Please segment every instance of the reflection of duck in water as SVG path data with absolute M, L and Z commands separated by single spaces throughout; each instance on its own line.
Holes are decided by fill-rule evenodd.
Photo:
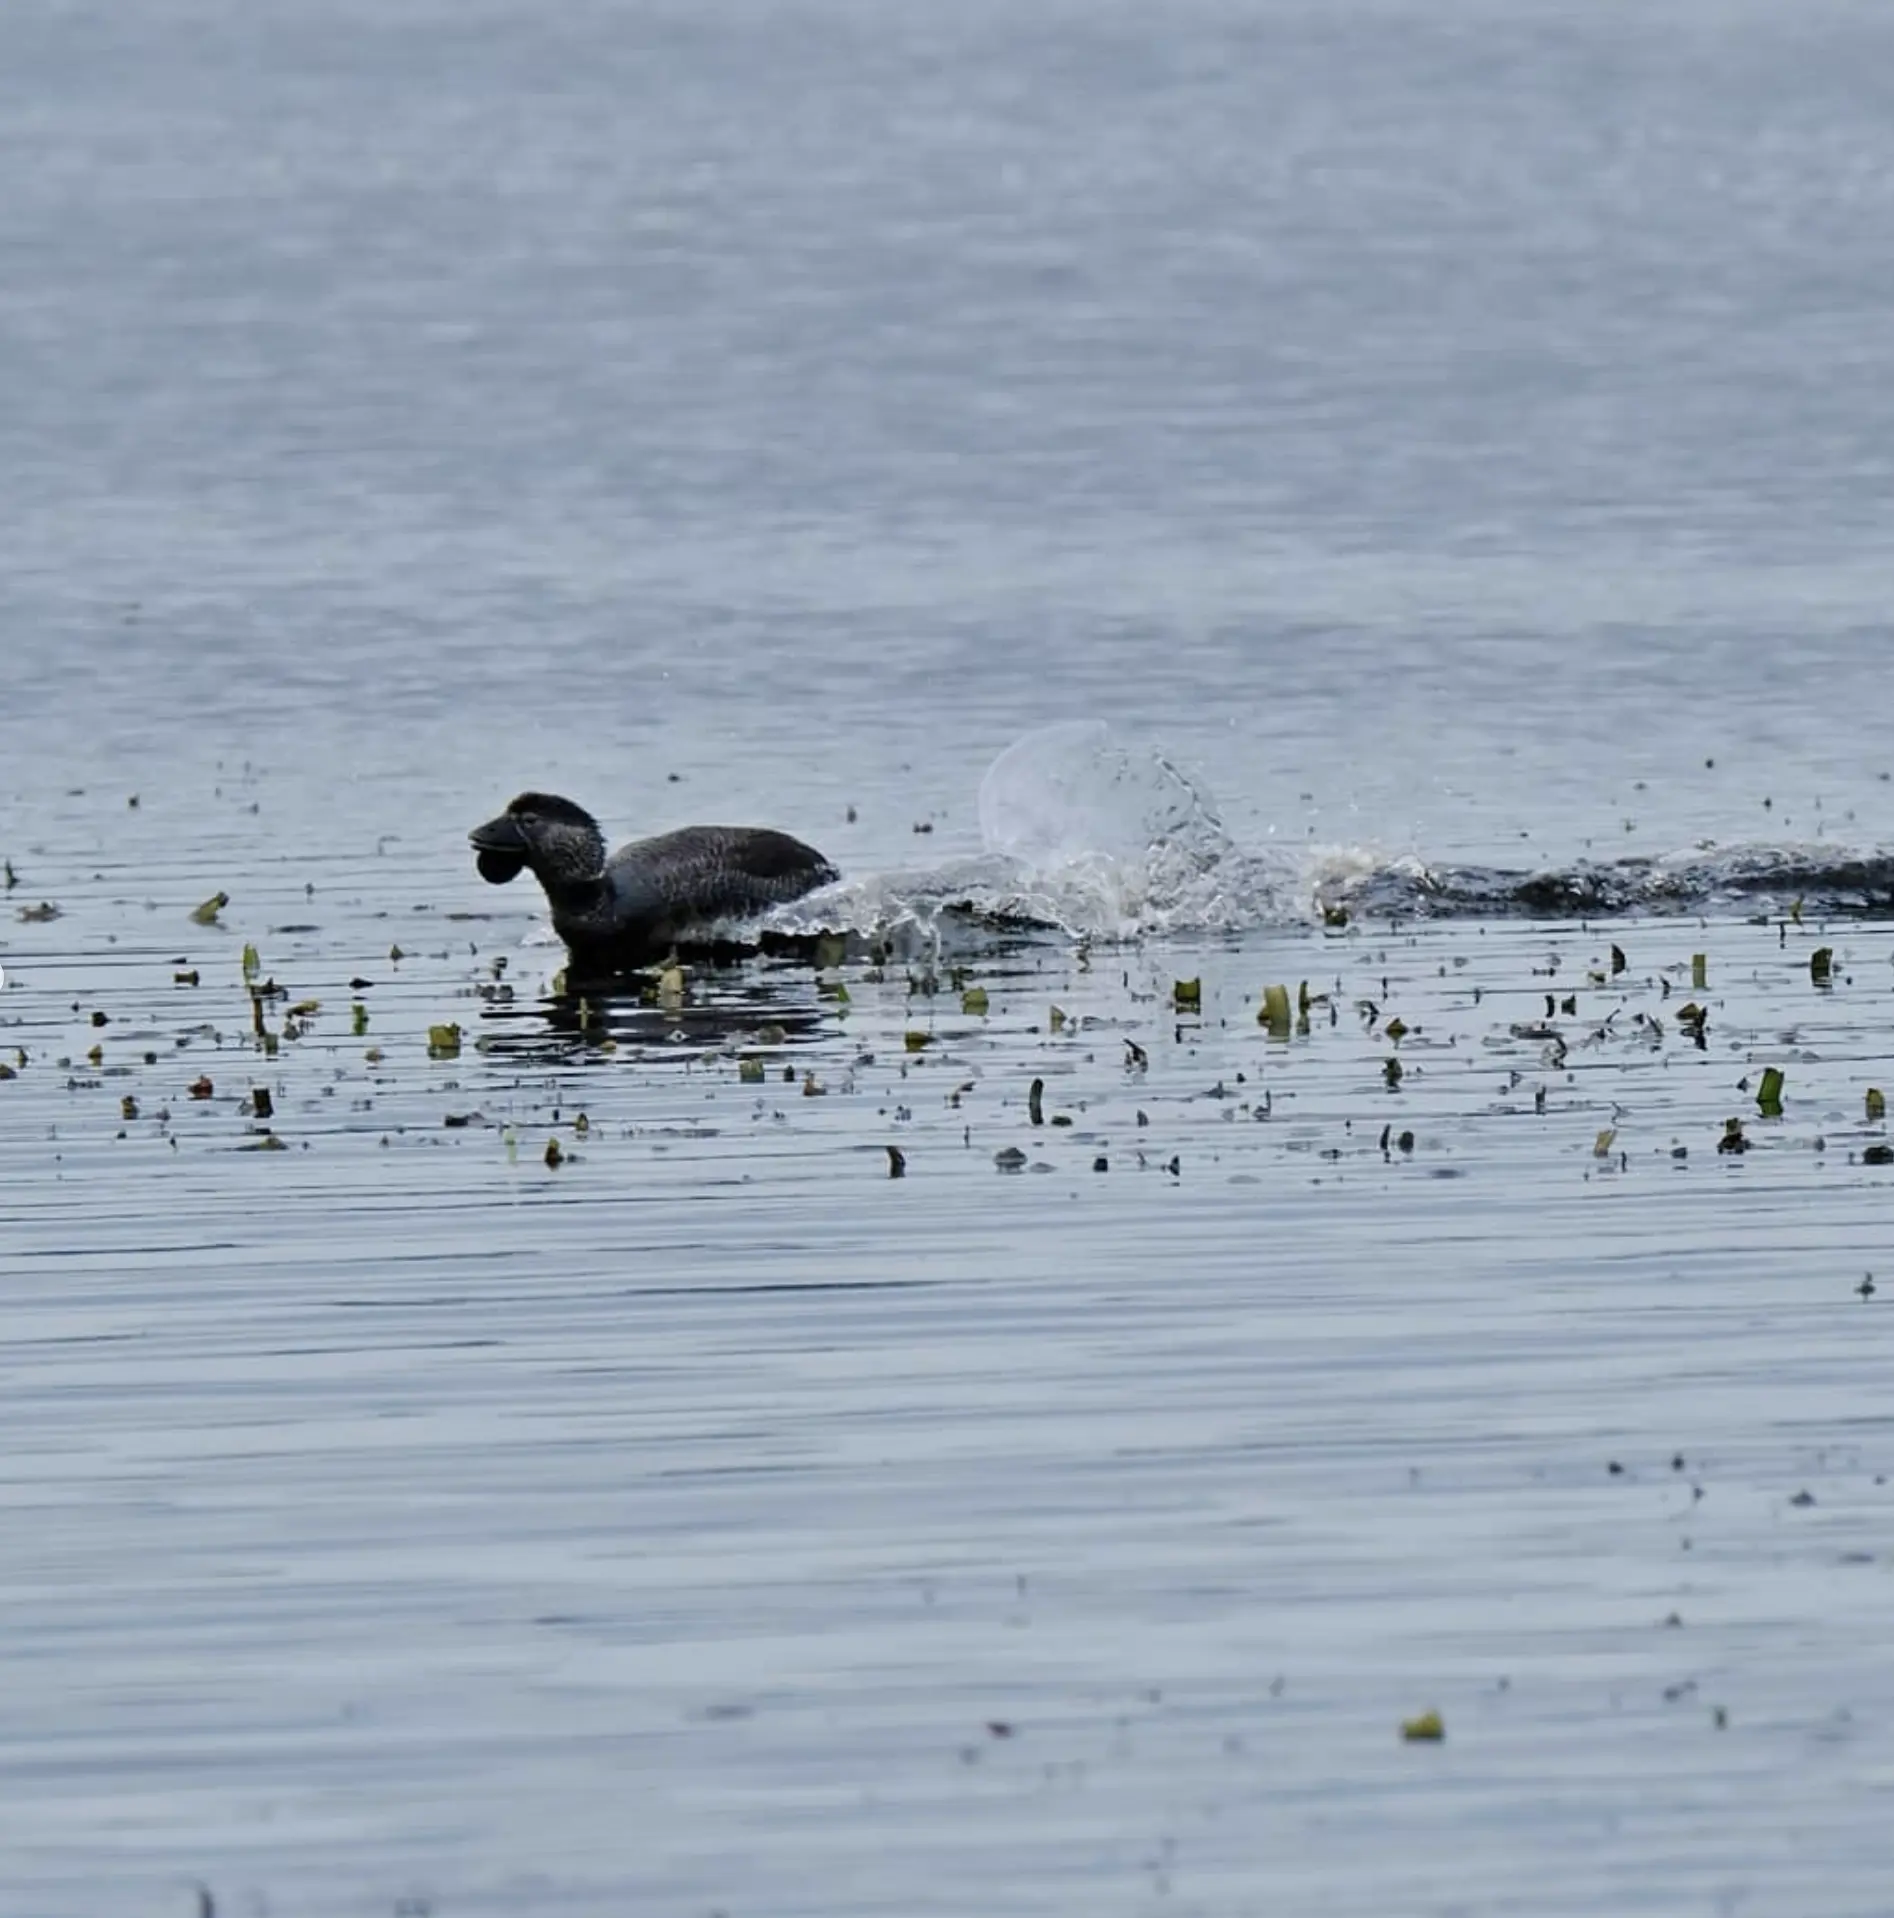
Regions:
M 502 814 L 469 834 L 482 878 L 504 885 L 528 867 L 540 881 L 551 907 L 553 925 L 580 971 L 604 974 L 650 963 L 718 919 L 747 917 L 801 896 L 837 877 L 821 853 L 785 833 L 765 828 L 695 826 L 632 842 L 607 858 L 606 842 L 596 819 L 564 797 L 530 792 L 516 797 Z

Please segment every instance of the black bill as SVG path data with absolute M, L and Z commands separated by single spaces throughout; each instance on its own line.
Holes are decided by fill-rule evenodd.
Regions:
M 527 863 L 527 840 L 514 818 L 504 814 L 470 831 L 469 840 L 476 852 L 476 865 L 481 877 L 489 883 L 505 884 L 517 877 Z

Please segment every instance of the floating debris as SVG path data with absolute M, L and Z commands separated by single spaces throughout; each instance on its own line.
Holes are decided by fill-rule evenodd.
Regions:
M 1185 980 L 1178 980 L 1173 982 L 1173 1006 L 1176 1011 L 1200 1013 L 1202 1005 L 1202 992 L 1201 977 Z
M 559 1143 L 558 1138 L 549 1138 L 544 1154 L 544 1162 L 549 1169 L 558 1169 L 564 1162 L 566 1156 Z
M 964 1014 L 976 1017 L 985 1017 L 989 1010 L 989 995 L 985 989 L 977 986 L 968 989 L 962 994 L 961 1005 Z
M 1769 1067 L 1762 1074 L 1757 1096 L 1758 1107 L 1762 1116 L 1769 1118 L 1780 1118 L 1782 1114 L 1782 1093 L 1785 1075 L 1779 1068 Z
M 207 1075 L 203 1075 L 189 1085 L 188 1094 L 193 1100 L 206 1101 L 214 1096 L 214 1083 Z
M 1818 988 L 1832 985 L 1832 973 L 1833 953 L 1830 947 L 1824 946 L 1816 949 L 1810 954 L 1809 966 L 1812 983 Z
M 885 1149 L 888 1158 L 889 1174 L 890 1179 L 899 1179 L 905 1176 L 907 1165 L 906 1154 L 898 1147 L 889 1144 Z
M 748 1084 L 763 1083 L 765 1076 L 765 1065 L 762 1059 L 752 1056 L 745 1056 L 738 1061 L 738 1074 L 740 1082 Z
M 44 923 L 56 920 L 62 916 L 62 908 L 50 902 L 43 901 L 38 904 L 19 908 L 16 914 L 19 920 L 26 923 Z
M 1400 1729 L 1401 1738 L 1406 1742 L 1443 1742 L 1445 1738 L 1444 1720 L 1438 1711 L 1430 1710 L 1413 1718 L 1402 1721 Z
M 909 1029 L 904 1032 L 904 1042 L 905 1050 L 910 1053 L 918 1053 L 934 1043 L 934 1035 L 915 1029 Z
M 1015 1146 L 1009 1146 L 995 1153 L 994 1162 L 998 1169 L 1009 1172 L 1021 1170 L 1027 1164 L 1027 1155 L 1023 1150 Z
M 229 894 L 219 891 L 203 901 L 190 912 L 189 917 L 194 923 L 204 926 L 216 924 L 222 911 L 229 903 Z
M 251 1111 L 255 1117 L 266 1120 L 273 1117 L 273 1099 L 271 1091 L 266 1087 L 254 1087 L 250 1096 Z
M 1744 1134 L 1741 1119 L 1736 1116 L 1725 1120 L 1724 1132 L 1717 1145 L 1718 1154 L 1741 1154 L 1750 1150 L 1750 1143 Z
M 1285 1039 L 1290 1035 L 1292 1023 L 1290 998 L 1286 985 L 1265 985 L 1257 1022 L 1266 1027 L 1273 1037 Z
M 1029 1123 L 1036 1127 L 1044 1123 L 1043 1107 L 1044 1081 L 1036 1077 L 1030 1084 L 1028 1094 L 1028 1111 Z
M 1886 1115 L 1886 1102 L 1884 1093 L 1879 1088 L 1869 1087 L 1865 1095 L 1865 1115 L 1868 1122 L 1875 1123 L 1883 1121 Z
M 1696 992 L 1707 991 L 1707 955 L 1700 952 L 1692 955 L 1691 962 L 1691 991 Z
M 430 1024 L 428 1039 L 428 1054 L 431 1059 L 446 1060 L 458 1057 L 461 1049 L 462 1034 L 459 1025 L 454 1023 Z

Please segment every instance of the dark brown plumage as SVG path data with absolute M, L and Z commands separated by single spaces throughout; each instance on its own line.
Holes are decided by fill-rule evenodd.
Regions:
M 770 907 L 800 897 L 837 876 L 822 853 L 787 834 L 770 828 L 693 826 L 629 843 L 607 858 L 605 839 L 595 819 L 580 806 L 558 795 L 530 792 L 519 795 L 502 814 L 469 834 L 483 878 L 505 884 L 529 866 L 546 891 L 555 927 L 576 965 L 585 972 L 606 973 L 649 964 L 720 920 L 754 917 Z

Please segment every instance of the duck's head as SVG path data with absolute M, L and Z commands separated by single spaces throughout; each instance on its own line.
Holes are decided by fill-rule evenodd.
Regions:
M 480 875 L 490 883 L 505 884 L 529 866 L 549 891 L 598 878 L 604 868 L 606 843 L 596 820 L 576 803 L 557 795 L 529 792 L 517 796 L 502 814 L 469 833 Z

